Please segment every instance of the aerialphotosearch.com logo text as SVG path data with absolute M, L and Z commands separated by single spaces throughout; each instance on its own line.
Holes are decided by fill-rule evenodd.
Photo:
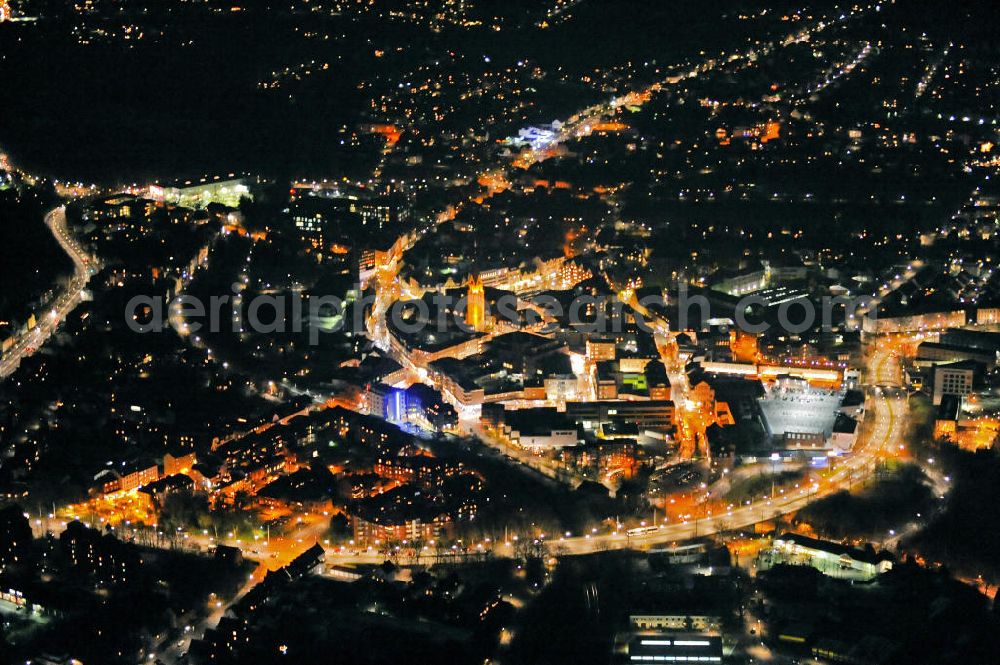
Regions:
M 644 295 L 630 305 L 613 296 L 577 295 L 567 303 L 551 295 L 541 294 L 526 301 L 507 291 L 495 299 L 475 302 L 475 316 L 469 316 L 469 297 L 434 291 L 421 299 L 396 300 L 383 313 L 390 327 L 406 334 L 460 330 L 471 333 L 481 328 L 484 321 L 506 322 L 517 327 L 538 328 L 566 326 L 583 333 L 610 334 L 623 332 L 631 321 L 644 333 L 662 332 L 667 311 L 673 330 L 705 329 L 707 321 L 722 321 L 746 333 L 762 334 L 776 327 L 789 334 L 800 334 L 819 326 L 819 330 L 858 330 L 863 319 L 873 320 L 877 309 L 872 297 L 825 296 L 816 300 L 803 295 L 772 306 L 762 295 L 748 294 L 727 305 L 724 317 L 714 317 L 709 299 L 701 294 L 690 294 L 686 284 L 681 283 L 670 300 L 658 294 Z M 191 295 L 180 295 L 170 299 L 145 295 L 135 296 L 126 303 L 125 322 L 136 333 L 162 332 L 169 326 L 186 333 L 231 331 L 263 334 L 307 332 L 310 344 L 318 344 L 324 334 L 348 331 L 364 335 L 377 295 L 357 289 L 358 297 L 345 299 L 335 295 L 259 294 L 247 299 L 237 294 L 242 285 L 233 284 L 233 295 L 212 295 L 207 301 Z

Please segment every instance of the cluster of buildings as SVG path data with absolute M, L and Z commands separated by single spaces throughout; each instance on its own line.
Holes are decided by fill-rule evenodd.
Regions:
M 950 441 L 967 449 L 974 450 L 994 445 L 1000 426 L 1000 401 L 996 396 L 996 370 L 1000 354 L 1000 333 L 956 328 L 949 328 L 937 335 L 937 341 L 923 341 L 918 345 L 915 359 L 905 368 L 909 390 L 926 392 L 937 409 L 934 425 L 935 438 Z
M 73 568 L 84 574 L 93 576 L 101 585 L 119 585 L 129 583 L 139 572 L 142 560 L 136 548 L 118 539 L 112 534 L 88 527 L 81 522 L 75 520 L 70 522 L 59 537 L 59 541 Z
M 917 270 L 911 268 L 895 275 L 889 275 L 881 287 L 877 316 L 866 317 L 864 324 L 865 333 L 916 333 L 975 325 L 986 326 L 1000 321 L 1000 284 L 989 263 L 966 263 L 959 260 L 953 265 L 946 265 L 942 268 L 935 265 L 926 265 Z
M 825 463 L 827 456 L 848 453 L 856 443 L 860 422 L 864 416 L 864 395 L 843 381 L 844 372 L 836 370 L 732 363 L 689 363 L 687 374 L 692 393 L 697 397 L 708 419 L 706 434 L 714 456 L 732 457 L 741 462 L 752 463 L 768 458 L 793 459 Z
M 240 197 L 214 196 L 208 193 L 197 196 L 163 196 L 154 194 L 155 186 L 148 191 L 135 193 L 129 192 L 87 199 L 74 205 L 73 218 L 80 224 L 79 229 L 84 238 L 92 242 L 134 242 L 149 236 L 161 228 L 179 225 L 199 227 L 214 221 L 227 230 L 241 230 L 241 217 L 237 209 Z M 241 184 L 241 191 L 246 190 L 243 195 L 249 197 L 249 189 Z
M 118 500 L 130 504 L 137 499 L 154 516 L 168 494 L 176 491 L 205 493 L 214 507 L 238 506 L 242 509 L 265 508 L 292 511 L 304 508 L 344 513 L 350 520 L 358 545 L 421 539 L 430 540 L 451 532 L 457 522 L 475 520 L 484 484 L 482 477 L 458 463 L 438 459 L 417 445 L 419 439 L 400 428 L 410 422 L 423 429 L 435 422 L 447 429 L 454 416 L 441 413 L 451 408 L 430 389 L 419 385 L 404 391 L 380 384 L 372 394 L 378 396 L 384 388 L 383 416 L 367 415 L 338 406 L 293 414 L 216 442 L 210 451 L 166 453 L 160 462 L 138 460 L 104 470 L 96 477 L 92 493 L 114 506 Z
M 382 418 L 394 424 L 409 425 L 432 432 L 445 432 L 455 430 L 458 425 L 458 417 L 454 407 L 443 398 L 440 392 L 424 384 L 416 383 L 406 388 L 395 388 L 382 383 L 373 387 L 368 394 L 368 409 L 370 414 Z
M 338 481 L 347 488 L 335 498 L 335 507 L 350 519 L 355 545 L 376 546 L 392 543 L 439 540 L 453 535 L 458 524 L 476 520 L 486 483 L 478 473 L 457 462 L 436 458 L 416 444 L 416 438 L 383 419 L 337 408 L 329 412 L 329 421 L 351 442 L 365 450 L 345 458 L 341 453 L 330 459 L 330 467 Z
M 189 661 L 195 665 L 216 662 L 239 656 L 241 649 L 246 649 L 250 641 L 248 626 L 254 614 L 261 610 L 266 603 L 289 585 L 306 576 L 323 571 L 325 564 L 325 551 L 321 545 L 316 544 L 308 548 L 286 565 L 267 573 L 262 581 L 253 586 L 246 594 L 230 607 L 214 628 L 207 629 L 202 637 L 191 641 L 187 654 Z M 215 550 L 216 559 L 229 560 L 236 554 L 221 546 Z
M 161 461 L 141 458 L 135 459 L 101 471 L 95 477 L 90 491 L 111 497 L 131 493 L 142 489 L 155 492 L 154 488 L 170 486 L 174 479 L 179 476 L 187 477 L 190 482 L 194 484 L 196 478 L 204 485 L 205 479 L 198 471 L 196 453 L 177 451 L 176 455 L 169 452 L 164 455 Z
M 376 266 L 387 265 L 401 256 L 403 246 L 409 241 L 417 220 L 413 217 L 412 208 L 400 196 L 375 196 L 363 191 L 344 192 L 337 188 L 320 188 L 301 185 L 293 188 L 288 205 L 283 212 L 292 224 L 304 251 L 320 263 L 332 268 L 340 267 L 362 283 L 366 282 L 374 272 Z
M 517 219 L 498 214 L 490 220 L 484 219 L 479 224 L 457 220 L 447 222 L 436 228 L 433 235 L 423 236 L 408 249 L 399 269 L 399 277 L 413 293 L 461 288 L 471 279 L 480 280 L 485 287 L 509 291 L 524 297 L 550 290 L 562 290 L 571 288 L 595 276 L 597 267 L 591 260 L 575 257 L 565 238 L 547 232 L 536 218 L 527 219 L 519 209 Z M 528 242 L 532 248 L 525 252 Z
M 557 340 L 526 332 L 512 332 L 491 338 L 483 347 L 481 352 L 462 357 L 446 356 L 433 361 L 428 366 L 428 376 L 458 409 L 471 410 L 485 403 L 515 400 L 560 400 L 571 399 L 578 393 L 578 383 L 566 345 Z
M 419 422 L 428 429 L 439 431 L 470 418 L 500 442 L 536 452 L 558 451 L 591 466 L 596 459 L 628 460 L 623 466 L 633 469 L 644 445 L 675 447 L 680 436 L 675 391 L 666 364 L 688 363 L 685 372 L 691 398 L 700 408 L 695 429 L 703 431 L 701 445 L 711 448 L 714 455 L 731 456 L 750 463 L 774 457 L 826 463 L 828 457 L 849 452 L 855 445 L 864 413 L 864 396 L 857 390 L 859 375 L 849 366 L 859 360 L 860 342 L 839 330 L 828 339 L 814 340 L 805 335 L 786 337 L 732 331 L 725 316 L 703 330 L 672 335 L 668 346 L 660 348 L 651 333 L 636 326 L 636 312 L 627 305 L 617 331 L 592 331 L 565 315 L 575 297 L 593 292 L 589 286 L 519 296 L 517 305 L 532 308 L 548 296 L 564 306 L 560 315 L 532 318 L 536 325 L 501 328 L 484 313 L 505 291 L 493 291 L 479 276 L 468 283 L 465 293 L 466 312 L 444 312 L 446 321 L 464 316 L 465 327 L 434 328 L 431 324 L 443 319 L 426 293 L 425 324 L 416 333 L 390 328 L 392 353 L 434 387 L 376 391 L 373 412 L 398 422 Z M 784 262 L 748 268 L 741 283 L 720 283 L 703 292 L 728 306 L 737 292 L 758 294 L 772 310 L 807 293 L 796 289 L 807 273 L 806 265 Z M 671 318 L 670 306 L 644 311 L 644 320 L 665 322 Z M 600 316 L 600 301 L 593 301 L 585 314 Z M 613 448 L 616 453 L 592 455 L 593 451 Z
M 649 569 L 642 571 L 642 581 L 627 596 L 630 602 L 627 620 L 622 620 L 614 636 L 611 663 L 720 663 L 733 652 L 733 643 L 728 631 L 734 599 L 730 554 L 726 548 L 714 548 L 702 541 L 660 548 L 650 552 L 646 561 L 638 564 Z

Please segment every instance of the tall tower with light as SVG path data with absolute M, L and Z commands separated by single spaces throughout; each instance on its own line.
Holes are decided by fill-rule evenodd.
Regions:
M 465 321 L 467 325 L 477 331 L 482 331 L 485 327 L 485 293 L 483 284 L 481 280 L 478 276 L 472 276 L 469 280 L 467 290 L 467 300 L 465 317 Z

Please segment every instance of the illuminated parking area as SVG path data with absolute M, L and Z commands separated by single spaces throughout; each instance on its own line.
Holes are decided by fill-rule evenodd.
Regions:
M 766 395 L 758 401 L 770 431 L 774 437 L 779 438 L 789 433 L 815 435 L 820 435 L 826 440 L 831 434 L 842 399 L 842 393 L 819 389 L 803 385 L 783 387 L 780 383 L 776 386 L 767 388 Z

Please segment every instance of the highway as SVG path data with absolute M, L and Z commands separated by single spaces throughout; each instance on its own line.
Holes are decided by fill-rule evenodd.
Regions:
M 32 328 L 23 330 L 18 334 L 13 345 L 0 359 L 0 379 L 4 379 L 15 372 L 23 358 L 31 355 L 46 342 L 66 315 L 74 309 L 83 297 L 83 291 L 90 278 L 98 269 L 97 261 L 86 253 L 68 230 L 64 206 L 52 210 L 46 215 L 45 222 L 59 244 L 74 263 L 74 273 L 67 286 L 47 308 L 46 313 L 37 317 L 36 325 Z

